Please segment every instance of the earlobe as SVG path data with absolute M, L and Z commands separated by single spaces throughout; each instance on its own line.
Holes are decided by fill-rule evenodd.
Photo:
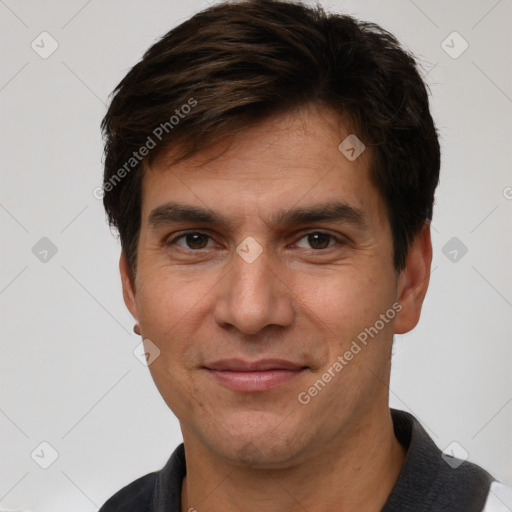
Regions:
M 413 329 L 417 324 L 419 320 L 422 306 L 428 287 L 429 283 L 432 255 L 432 248 L 429 224 L 425 223 L 421 231 L 416 237 L 409 249 L 405 268 L 403 269 L 398 278 L 398 300 L 403 308 L 396 317 L 395 326 L 395 334 L 403 334 Z
M 135 295 L 136 295 L 135 288 L 128 265 L 124 251 L 122 251 L 119 262 L 119 266 L 122 284 L 123 296 L 124 301 L 126 306 L 134 318 L 137 319 L 138 317 L 138 310 Z

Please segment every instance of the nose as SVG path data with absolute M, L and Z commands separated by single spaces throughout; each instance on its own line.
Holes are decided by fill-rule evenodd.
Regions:
M 242 333 L 250 335 L 256 334 L 269 326 L 278 326 L 285 327 L 291 325 L 294 319 L 294 311 L 291 291 L 279 276 L 279 272 L 272 258 L 264 251 L 256 260 L 249 262 L 245 260 L 237 254 L 234 256 L 231 269 L 223 280 L 219 289 L 214 311 L 215 320 L 219 326 L 224 327 L 232 326 Z

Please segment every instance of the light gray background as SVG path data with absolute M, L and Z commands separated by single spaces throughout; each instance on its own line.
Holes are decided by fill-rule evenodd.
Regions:
M 139 476 L 160 468 L 181 439 L 179 424 L 156 391 L 148 371 L 132 354 L 140 339 L 132 333 L 133 321 L 123 305 L 117 266 L 119 247 L 106 225 L 101 202 L 92 193 L 101 182 L 102 149 L 99 126 L 110 91 L 155 39 L 203 7 L 207 2 L 99 0 L 45 1 L 0 0 L 1 64 L 0 68 L 1 152 L 0 222 L 2 227 L 0 290 L 1 325 L 0 412 L 0 508 L 39 511 L 72 510 L 78 512 L 95 511 L 114 491 Z M 421 323 L 413 332 L 396 338 L 391 389 L 391 406 L 414 412 L 442 449 L 455 440 L 474 460 L 504 482 L 512 484 L 512 374 L 511 370 L 512 280 L 510 223 L 512 208 L 511 146 L 512 142 L 511 1 L 335 0 L 322 2 L 325 7 L 380 23 L 420 57 L 433 95 L 432 110 L 441 134 L 443 154 L 442 175 L 433 223 L 434 269 Z M 470 44 L 467 50 L 455 60 L 440 45 L 455 30 Z M 48 237 L 59 251 L 43 263 L 31 250 L 42 237 Z M 455 262 L 443 254 L 443 246 L 456 236 L 469 250 Z M 48 51 L 51 42 L 38 34 L 47 30 L 60 46 L 45 60 L 30 47 L 33 40 Z M 46 440 L 60 455 L 46 471 L 37 465 L 48 461 L 52 451 L 42 443 Z M 460 51 L 462 41 L 453 35 L 447 41 L 452 53 Z

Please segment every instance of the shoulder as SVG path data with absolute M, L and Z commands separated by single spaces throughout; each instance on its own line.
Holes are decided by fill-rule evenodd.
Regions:
M 383 511 L 388 512 L 478 512 L 482 511 L 494 479 L 486 470 L 471 462 L 455 458 L 452 453 L 448 454 L 441 451 L 417 419 L 405 411 L 391 410 L 396 437 L 407 450 L 405 459 L 401 472 Z
M 183 478 L 186 474 L 186 465 L 184 445 L 183 443 L 177 447 L 161 470 L 150 473 L 130 483 L 115 494 L 100 508 L 99 512 L 152 512 L 164 510 L 181 510 L 181 490 Z
M 136 510 L 139 512 L 149 512 L 151 503 L 155 489 L 155 485 L 159 472 L 154 472 L 141 477 L 124 487 L 111 497 L 99 510 L 99 512 L 129 512 Z

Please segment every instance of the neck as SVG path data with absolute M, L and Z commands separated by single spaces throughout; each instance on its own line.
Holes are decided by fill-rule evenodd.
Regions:
M 376 512 L 382 509 L 397 479 L 404 461 L 405 451 L 395 437 L 390 413 L 386 406 L 386 410 L 360 420 L 355 427 L 339 436 L 342 440 L 334 439 L 325 449 L 297 465 L 278 469 L 266 470 L 245 467 L 231 464 L 207 450 L 197 439 L 184 433 L 186 455 L 187 475 L 183 481 L 181 512 L 195 509 L 199 512 L 212 512 L 220 510 L 254 512 L 265 510 L 269 512 L 286 512 L 300 509 L 315 512 L 328 510 Z

